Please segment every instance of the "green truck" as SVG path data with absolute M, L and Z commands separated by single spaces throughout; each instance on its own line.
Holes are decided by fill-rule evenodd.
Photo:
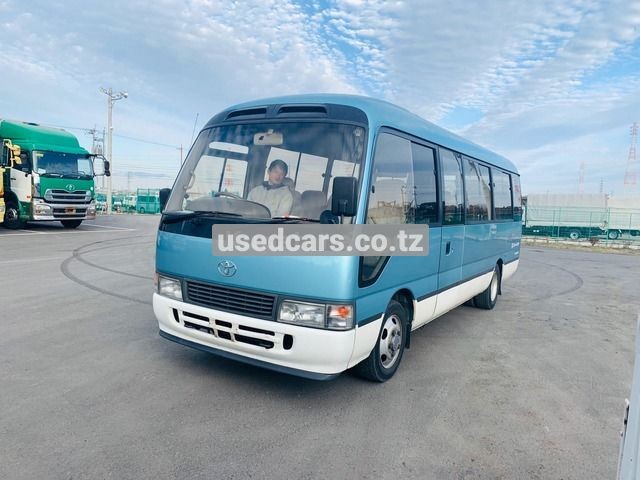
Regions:
M 94 177 L 98 175 L 109 175 L 109 163 L 103 159 L 100 173 L 93 170 L 96 157 L 80 146 L 76 137 L 61 129 L 46 127 L 34 123 L 0 120 L 0 137 L 5 170 L 3 175 L 5 210 L 4 217 L 4 226 L 11 229 L 21 228 L 29 221 L 60 221 L 65 228 L 77 228 L 83 220 L 95 218 L 96 213 L 94 183 Z

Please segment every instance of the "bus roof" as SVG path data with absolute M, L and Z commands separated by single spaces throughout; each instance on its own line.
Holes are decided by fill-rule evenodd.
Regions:
M 76 137 L 70 133 L 61 129 L 44 126 L 34 123 L 18 121 L 4 120 L 0 120 L 0 138 L 5 139 L 10 139 L 14 144 L 18 145 L 22 148 L 30 150 L 39 150 L 54 151 L 66 153 L 87 154 L 90 152 L 80 146 Z
M 511 161 L 502 156 L 442 128 L 403 108 L 388 102 L 370 97 L 342 94 L 304 94 L 260 99 L 235 105 L 225 110 L 227 112 L 244 109 L 263 107 L 270 105 L 330 104 L 343 105 L 359 109 L 364 112 L 368 119 L 369 127 L 373 129 L 384 126 L 394 128 L 415 136 L 489 163 L 509 171 L 517 173 L 517 168 Z M 220 119 L 220 114 L 212 118 L 207 126 L 211 125 L 214 120 Z

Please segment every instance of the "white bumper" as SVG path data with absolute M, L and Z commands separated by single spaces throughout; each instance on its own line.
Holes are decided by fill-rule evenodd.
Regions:
M 243 357 L 251 363 L 292 373 L 319 379 L 336 375 L 348 368 L 353 352 L 357 329 L 342 332 L 317 329 L 286 324 L 273 321 L 258 319 L 212 309 L 174 300 L 154 293 L 153 298 L 153 307 L 161 332 L 168 334 L 170 339 L 187 344 L 196 344 L 218 352 Z

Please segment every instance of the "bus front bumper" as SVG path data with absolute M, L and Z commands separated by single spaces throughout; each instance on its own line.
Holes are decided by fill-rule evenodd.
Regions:
M 219 311 L 171 299 L 154 293 L 153 298 L 153 309 L 159 323 L 160 335 L 175 342 L 232 359 L 281 372 L 318 380 L 325 380 L 333 378 L 350 367 L 357 330 L 337 331 L 309 328 Z

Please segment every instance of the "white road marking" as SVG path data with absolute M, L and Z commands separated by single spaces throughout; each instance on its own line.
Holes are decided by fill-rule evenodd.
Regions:
M 0 261 L 0 265 L 6 265 L 18 263 L 32 262 L 37 261 L 60 260 L 68 257 L 68 255 L 60 255 L 62 256 L 48 257 L 32 257 L 21 259 L 8 260 L 4 261 Z
M 4 238 L 8 238 L 14 236 L 23 236 L 46 235 L 73 234 L 90 233 L 117 233 L 125 231 L 136 231 L 136 229 L 120 229 L 116 230 L 114 229 L 112 230 L 91 230 L 59 231 L 40 232 L 24 233 L 12 233 L 0 234 L 0 239 Z
M 83 225 L 86 226 L 88 226 L 101 228 L 108 229 L 118 230 L 127 231 L 132 231 L 132 229 L 122 227 L 106 226 L 88 223 L 87 223 Z

